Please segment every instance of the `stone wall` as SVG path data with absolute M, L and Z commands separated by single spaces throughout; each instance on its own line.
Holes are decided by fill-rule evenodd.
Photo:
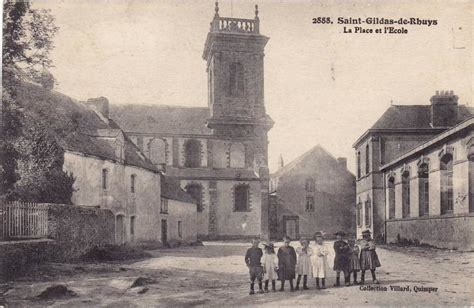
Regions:
M 114 243 L 115 223 L 112 211 L 98 208 L 83 207 L 67 205 L 49 204 L 48 213 L 48 238 L 55 240 L 54 244 L 58 249 L 51 258 L 58 261 L 70 260 L 78 258 L 90 250 L 94 247 L 98 247 Z
M 439 217 L 422 218 L 398 220 L 391 220 L 386 222 L 387 232 L 387 243 L 396 243 L 398 238 L 414 241 L 419 241 L 420 244 L 428 244 L 440 248 L 457 249 L 466 251 L 470 251 L 474 250 L 474 233 L 471 231 L 474 230 L 474 214 L 466 214 L 462 215 L 447 217 L 443 216 Z
M 48 239 L 13 241 L 0 242 L 0 278 L 6 279 L 27 273 L 31 265 L 38 264 L 44 262 L 60 262 L 76 260 L 94 247 L 99 247 L 114 243 L 114 232 L 115 226 L 113 213 L 109 210 L 87 207 L 81 207 L 70 205 L 48 204 Z

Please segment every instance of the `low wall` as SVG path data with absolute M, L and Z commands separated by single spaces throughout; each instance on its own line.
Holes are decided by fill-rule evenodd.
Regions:
M 392 220 L 386 222 L 386 227 L 387 243 L 396 243 L 398 238 L 410 240 L 414 241 L 418 241 L 422 244 L 428 244 L 435 247 L 441 248 L 456 249 L 466 251 L 470 251 L 474 250 L 474 214 L 465 214 L 463 215 L 434 217 Z
M 47 262 L 61 262 L 75 260 L 90 250 L 94 247 L 100 247 L 105 245 L 114 243 L 115 225 L 114 216 L 111 211 L 102 209 L 69 205 L 48 204 L 48 239 L 13 241 L 0 242 L 0 279 L 7 279 L 27 273 L 31 265 Z
M 103 209 L 70 205 L 48 204 L 48 238 L 55 240 L 55 244 L 58 249 L 51 258 L 57 261 L 66 261 L 76 259 L 94 247 L 98 247 L 110 244 L 114 244 L 115 238 L 115 219 L 112 211 Z

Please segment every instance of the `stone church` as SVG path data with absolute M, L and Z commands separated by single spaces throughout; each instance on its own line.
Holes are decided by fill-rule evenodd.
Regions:
M 273 125 L 271 118 L 266 114 L 264 102 L 264 48 L 269 38 L 260 34 L 259 27 L 258 6 L 253 19 L 229 18 L 219 16 L 219 8 L 216 2 L 215 12 L 205 44 L 202 58 L 207 63 L 208 89 L 208 106 L 191 108 L 178 106 L 168 106 L 158 102 L 154 105 L 111 105 L 110 110 L 111 118 L 123 128 L 131 139 L 166 176 L 174 180 L 197 201 L 197 212 L 198 234 L 200 238 L 230 238 L 259 236 L 268 237 L 268 191 L 269 175 L 267 155 L 268 138 L 267 134 Z

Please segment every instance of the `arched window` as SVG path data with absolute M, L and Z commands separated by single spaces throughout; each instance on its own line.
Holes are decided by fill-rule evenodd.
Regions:
M 371 225 L 371 202 L 369 197 L 365 202 L 365 207 L 364 212 L 365 210 L 365 226 L 368 227 Z
M 360 151 L 356 153 L 357 157 L 357 178 L 360 178 L 361 176 L 361 166 Z
M 198 184 L 188 184 L 185 189 L 188 194 L 197 202 L 197 210 L 198 212 L 202 212 L 203 211 L 202 198 L 203 193 L 202 192 L 202 186 Z
M 149 144 L 148 147 L 148 156 L 150 160 L 151 160 L 153 164 L 166 164 L 166 144 L 164 140 L 162 139 L 156 138 L 158 139 L 152 139 Z
M 130 189 L 131 193 L 135 193 L 136 176 L 137 175 L 131 175 L 130 178 L 130 186 L 131 184 Z
M 356 206 L 356 214 L 357 226 L 361 227 L 362 225 L 361 207 L 362 207 L 361 201 L 359 198 L 359 201 Z
M 194 168 L 200 167 L 201 163 L 201 146 L 199 141 L 194 139 L 188 139 L 184 145 L 185 149 L 185 167 Z
M 429 215 L 429 187 L 428 168 L 428 164 L 424 163 L 419 166 L 418 172 L 419 184 L 419 214 L 420 218 L 422 216 Z
M 235 187 L 234 192 L 234 211 L 248 211 L 249 209 L 249 186 L 245 184 L 240 184 Z
M 365 159 L 366 157 L 365 162 L 365 174 L 368 174 L 370 170 L 370 157 L 369 144 L 366 145 L 366 149 L 365 153 L 366 151 L 365 155 L 366 153 Z
M 307 192 L 314 192 L 315 188 L 315 186 L 314 179 L 312 178 L 308 178 L 307 180 L 306 178 L 306 183 L 305 188 Z
M 441 159 L 440 163 L 441 177 L 441 190 L 440 188 L 441 196 L 441 214 L 451 213 L 453 210 L 453 156 L 450 154 L 445 154 Z
M 395 181 L 394 177 L 390 177 L 388 180 L 388 186 L 387 184 L 388 192 L 388 197 L 389 215 L 389 219 L 391 219 L 395 218 Z
M 410 183 L 409 172 L 407 171 L 402 174 L 402 216 L 403 218 L 411 216 L 410 215 Z
M 231 144 L 230 153 L 230 164 L 231 168 L 244 168 L 245 166 L 245 148 L 244 144 L 240 143 L 233 143 Z
M 106 169 L 102 169 L 102 189 L 105 190 L 108 188 L 108 170 Z
M 230 69 L 230 79 L 229 83 L 230 87 L 229 90 L 229 94 L 232 96 L 239 96 L 243 95 L 244 91 L 244 69 L 242 64 L 237 62 L 235 62 L 231 64 Z

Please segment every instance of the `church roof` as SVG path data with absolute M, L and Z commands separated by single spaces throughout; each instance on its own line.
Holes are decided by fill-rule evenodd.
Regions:
M 194 135 L 210 135 L 211 131 L 206 125 L 207 120 L 210 116 L 210 110 L 206 107 L 190 107 L 162 105 L 148 105 L 128 104 L 126 105 L 110 105 L 109 110 L 110 118 L 117 122 L 126 132 L 143 133 L 183 134 Z
M 197 204 L 197 201 L 195 200 L 187 193 L 181 188 L 179 184 L 179 180 L 174 179 L 166 176 L 161 177 L 161 196 L 167 199 L 175 200 L 188 203 Z
M 94 156 L 104 159 L 117 160 L 114 143 L 104 137 L 110 137 L 117 136 L 120 128 L 115 122 L 111 120 L 107 121 L 102 118 L 90 107 L 84 103 L 73 99 L 59 92 L 47 90 L 36 84 L 24 81 L 19 81 L 18 102 L 23 108 L 28 121 L 34 121 L 38 123 L 45 123 L 44 127 L 57 138 L 58 142 L 63 149 L 71 151 Z M 158 172 L 154 165 L 147 159 L 126 135 L 124 135 L 125 164 L 143 168 Z

